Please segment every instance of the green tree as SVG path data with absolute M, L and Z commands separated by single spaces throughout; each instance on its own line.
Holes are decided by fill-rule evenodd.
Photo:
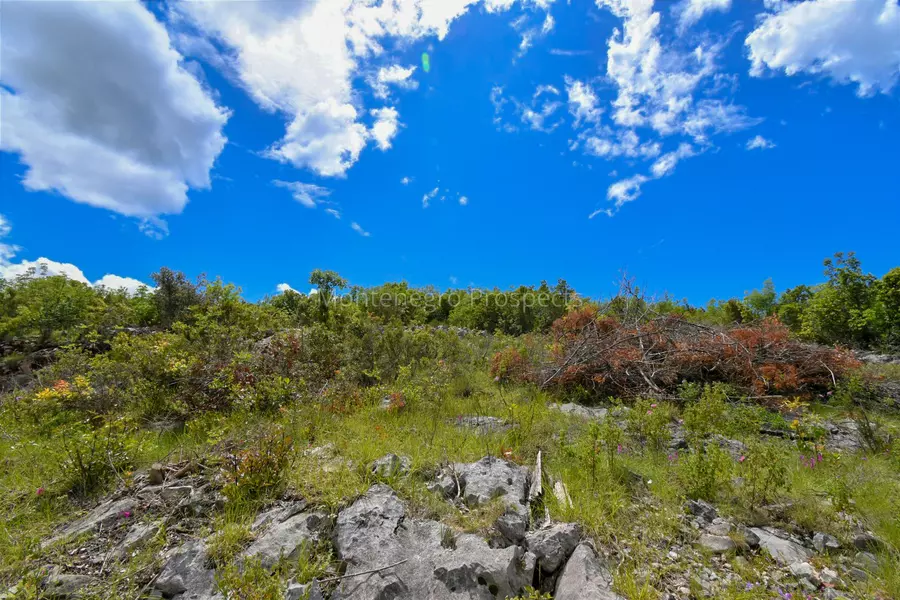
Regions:
M 787 290 L 781 295 L 777 306 L 776 313 L 780 321 L 790 328 L 793 332 L 798 333 L 802 330 L 804 316 L 810 301 L 814 293 L 813 289 L 805 285 L 800 285 Z
M 759 320 L 775 314 L 777 303 L 777 296 L 772 279 L 767 279 L 763 284 L 762 290 L 754 290 L 746 294 L 743 300 L 741 310 L 743 316 L 742 321 L 748 321 Z
M 316 269 L 310 273 L 309 283 L 316 286 L 316 292 L 323 321 L 327 321 L 329 310 L 329 305 L 334 296 L 334 291 L 347 287 L 348 282 L 335 271 Z
M 188 313 L 190 308 L 200 302 L 201 298 L 196 285 L 192 284 L 182 272 L 176 272 L 166 267 L 162 267 L 158 272 L 150 275 L 156 284 L 156 289 L 153 296 L 156 304 L 160 322 L 165 327 L 169 327 L 175 322 L 183 319 Z
M 900 267 L 895 267 L 885 274 L 881 281 L 878 292 L 878 297 L 883 309 L 884 319 L 884 337 L 887 344 L 895 347 L 900 346 Z
M 876 305 L 878 279 L 872 275 L 863 273 L 860 262 L 853 252 L 835 254 L 834 259 L 826 259 L 824 263 L 827 280 L 816 292 L 810 300 L 805 314 L 802 331 L 803 335 L 822 343 L 831 344 L 839 343 L 860 347 L 868 346 L 877 340 L 879 331 L 879 311 Z

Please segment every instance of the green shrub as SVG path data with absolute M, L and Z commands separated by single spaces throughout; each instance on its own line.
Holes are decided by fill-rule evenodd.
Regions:
M 787 485 L 787 477 L 788 473 L 783 454 L 774 445 L 757 442 L 752 444 L 740 462 L 738 473 L 743 479 L 742 495 L 751 508 L 774 501 Z
M 275 495 L 281 491 L 284 485 L 284 476 L 291 460 L 292 440 L 281 427 L 274 427 L 249 443 L 248 447 L 229 457 L 225 470 L 226 484 L 223 489 L 223 494 L 233 502 L 257 500 Z
M 630 437 L 642 445 L 657 451 L 661 451 L 666 448 L 671 438 L 671 433 L 668 427 L 672 420 L 674 409 L 671 405 L 665 402 L 659 402 L 649 399 L 641 399 L 636 402 L 628 414 L 626 422 L 626 431 Z
M 60 440 L 62 451 L 60 466 L 65 488 L 79 496 L 92 494 L 115 477 L 133 468 L 134 457 L 137 452 L 137 444 L 127 437 L 124 421 L 120 420 L 95 425 L 88 421 L 73 424 L 65 427 L 56 433 L 56 439 Z
M 720 431 L 725 423 L 727 391 L 727 387 L 720 385 L 707 385 L 703 389 L 698 399 L 688 404 L 683 413 L 684 426 L 689 438 L 689 442 L 694 444 L 711 434 Z
M 694 449 L 684 455 L 678 466 L 678 479 L 687 496 L 694 499 L 715 500 L 719 494 L 730 486 L 732 471 L 733 461 L 729 453 L 714 443 L 710 443 Z

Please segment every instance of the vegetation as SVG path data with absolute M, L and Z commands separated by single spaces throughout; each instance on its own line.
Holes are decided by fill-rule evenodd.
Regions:
M 666 299 L 651 301 L 630 290 L 603 302 L 578 296 L 565 282 L 507 291 L 455 290 L 439 293 L 398 284 L 356 289 L 334 272 L 317 271 L 310 277 L 319 293 L 306 295 L 290 291 L 252 304 L 231 284 L 203 278 L 196 282 L 165 268 L 153 276 L 157 288 L 130 295 L 35 273 L 0 285 L 0 346 L 4 354 L 0 420 L 0 589 L 16 585 L 15 597 L 40 597 L 40 583 L 49 566 L 91 568 L 100 576 L 85 592 L 95 598 L 137 598 L 159 572 L 166 550 L 191 535 L 206 537 L 221 591 L 231 598 L 282 598 L 286 582 L 334 577 L 340 569 L 328 546 L 312 547 L 270 569 L 236 559 L 254 539 L 253 516 L 277 499 L 298 497 L 332 515 L 378 481 L 388 481 L 418 515 L 441 520 L 448 548 L 462 531 L 487 535 L 503 507 L 495 502 L 470 511 L 441 500 L 426 484 L 442 465 L 493 455 L 530 466 L 541 451 L 545 474 L 564 484 L 571 502 L 547 492 L 542 505 L 554 520 L 579 522 L 588 536 L 614 555 L 615 589 L 628 598 L 656 598 L 674 575 L 696 568 L 666 555 L 674 540 L 690 545 L 683 506 L 688 497 L 713 501 L 723 515 L 747 521 L 760 519 L 798 533 L 824 532 L 848 543 L 855 523 L 873 532 L 882 542 L 868 580 L 844 582 L 854 598 L 900 598 L 900 461 L 900 420 L 883 398 L 881 384 L 900 381 L 894 366 L 864 367 L 835 344 L 888 350 L 900 341 L 900 269 L 880 279 L 864 274 L 852 253 L 826 262 L 826 284 L 776 293 L 770 283 L 744 297 L 697 308 Z M 164 527 L 134 553 L 95 564 L 78 557 L 79 538 L 41 547 L 54 531 L 107 493 L 133 489 L 134 478 L 156 463 L 196 468 L 226 501 L 193 521 L 196 532 Z M 761 574 L 773 564 L 765 557 L 749 557 L 734 570 L 747 585 L 721 591 L 724 598 L 773 598 Z M 649 371 L 637 377 L 654 385 L 610 385 L 643 364 L 648 355 L 633 352 L 648 342 L 666 350 L 664 378 Z M 846 419 L 855 423 L 864 444 L 854 452 L 829 447 L 829 424 Z M 390 452 L 410 458 L 410 476 L 372 473 L 372 462 Z M 554 409 L 567 401 L 609 407 L 604 419 L 588 420 Z M 481 432 L 459 425 L 464 416 L 493 416 L 514 427 Z M 578 347 L 597 350 L 588 360 L 568 361 Z M 816 567 L 838 567 L 835 557 L 821 555 Z M 526 589 L 521 598 L 548 598 L 544 592 Z M 547 373 L 564 373 L 559 385 L 548 385 Z M 620 341 L 597 347 L 597 339 Z

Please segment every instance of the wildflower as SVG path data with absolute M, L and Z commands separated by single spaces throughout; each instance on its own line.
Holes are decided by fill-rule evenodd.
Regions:
M 45 493 L 45 489 L 43 487 L 39 487 L 36 491 L 36 496 L 40 497 L 41 496 Z
M 499 383 L 500 379 L 500 377 L 499 376 L 495 376 L 494 381 Z
M 738 460 L 738 462 L 742 463 L 746 460 L 746 456 L 742 455 Z
M 651 408 L 657 408 L 657 404 L 656 403 L 652 403 L 654 404 L 651 404 Z
M 677 460 L 679 456 L 677 452 L 674 452 L 667 457 L 670 462 L 674 462 Z
M 622 445 L 620 444 L 618 444 L 617 447 L 617 452 L 621 454 L 623 451 L 624 450 Z
M 653 411 L 651 410 L 647 410 L 647 415 L 652 415 L 653 413 Z
M 132 512 L 126 510 L 121 513 L 121 516 L 124 518 L 129 518 L 132 516 Z
M 745 590 L 747 590 L 748 591 L 753 589 L 755 584 L 748 582 L 745 585 Z

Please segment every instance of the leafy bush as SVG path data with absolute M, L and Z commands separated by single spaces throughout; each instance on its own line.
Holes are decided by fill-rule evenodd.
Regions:
M 94 425 L 89 421 L 69 425 L 56 432 L 62 448 L 60 467 L 64 487 L 73 494 L 81 496 L 92 494 L 115 477 L 132 468 L 137 450 L 136 443 L 126 435 L 125 421 L 121 420 Z
M 775 501 L 787 484 L 787 467 L 784 461 L 783 455 L 775 446 L 758 442 L 751 445 L 747 452 L 740 461 L 738 473 L 743 479 L 742 495 L 751 508 Z
M 711 434 L 721 430 L 725 422 L 727 403 L 727 389 L 720 385 L 705 386 L 698 399 L 686 407 L 683 412 L 683 421 L 690 443 L 695 444 Z
M 693 449 L 684 455 L 678 464 L 678 478 L 687 496 L 694 499 L 715 500 L 718 495 L 730 486 L 733 460 L 729 454 L 715 443 L 709 443 Z
M 281 427 L 274 427 L 249 443 L 248 447 L 229 457 L 225 470 L 225 478 L 226 484 L 223 489 L 223 494 L 233 502 L 251 501 L 276 495 L 284 487 L 284 476 L 291 460 L 292 440 Z
M 674 414 L 674 409 L 669 403 L 647 399 L 641 399 L 635 403 L 628 414 L 626 432 L 640 444 L 655 450 L 660 451 L 666 448 L 671 438 L 671 433 L 668 427 Z

